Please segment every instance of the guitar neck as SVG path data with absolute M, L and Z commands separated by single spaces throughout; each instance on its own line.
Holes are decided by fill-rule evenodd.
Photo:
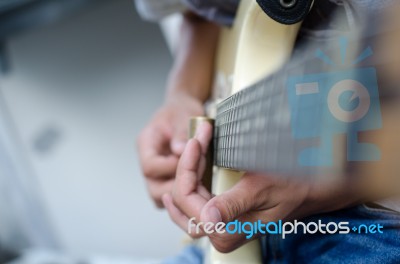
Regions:
M 328 106 L 327 92 L 332 88 L 329 83 L 333 80 L 332 85 L 342 79 L 346 79 L 359 81 L 367 87 L 379 87 L 379 92 L 368 94 L 368 101 L 382 104 L 397 95 L 388 90 L 389 86 L 385 80 L 379 77 L 389 65 L 375 56 L 370 57 L 356 65 L 349 63 L 338 66 L 329 64 L 315 56 L 315 51 L 319 49 L 324 50 L 329 57 L 340 58 L 340 50 L 337 42 L 330 42 L 321 47 L 306 44 L 307 49 L 296 52 L 289 63 L 277 72 L 253 85 L 234 94 L 222 101 L 217 106 L 214 136 L 214 162 L 216 166 L 242 171 L 254 171 L 274 173 L 286 175 L 315 175 L 323 172 L 331 174 L 344 173 L 352 164 L 346 161 L 349 148 L 346 152 L 346 145 L 357 143 L 357 138 L 352 142 L 344 136 L 356 136 L 359 131 L 373 131 L 379 129 L 381 125 L 376 122 L 377 118 L 369 118 L 369 115 L 375 115 L 381 119 L 379 110 L 371 110 L 365 118 L 356 122 L 337 122 Z M 332 153 L 332 163 L 327 166 L 305 166 L 299 162 L 299 156 L 303 150 L 312 147 L 319 147 L 327 141 L 332 146 L 326 146 Z M 374 35 L 362 40 L 354 39 L 349 41 L 349 46 L 353 47 L 347 54 L 350 62 L 357 58 L 363 51 L 365 47 L 354 47 L 360 43 L 373 43 L 374 39 L 382 36 Z M 301 129 L 315 132 L 296 136 L 296 129 L 304 124 L 308 126 Z M 372 77 L 366 84 L 365 76 L 376 71 L 377 75 L 375 82 Z M 310 118 L 305 119 L 300 116 L 309 113 Z M 300 86 L 293 84 L 293 80 L 298 81 Z M 304 91 L 296 90 L 302 87 Z M 360 100 L 366 99 L 361 95 Z M 338 134 L 343 136 L 338 139 Z M 319 159 L 324 157 L 314 156 Z

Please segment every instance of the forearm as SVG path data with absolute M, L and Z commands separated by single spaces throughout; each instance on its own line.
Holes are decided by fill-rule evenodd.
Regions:
M 169 76 L 167 94 L 167 100 L 174 98 L 178 95 L 182 94 L 191 96 L 203 102 L 207 100 L 210 94 L 213 79 L 214 61 L 218 41 L 219 31 L 219 27 L 212 23 L 204 20 L 190 13 L 184 15 L 181 31 L 179 44 L 172 69 Z

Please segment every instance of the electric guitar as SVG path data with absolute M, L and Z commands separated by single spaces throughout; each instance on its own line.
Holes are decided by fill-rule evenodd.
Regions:
M 390 157 L 395 151 L 385 138 L 393 138 L 393 131 L 399 131 L 399 125 L 393 118 L 393 104 L 382 103 L 393 97 L 393 90 L 385 89 L 385 84 L 376 75 L 385 71 L 384 67 L 373 67 L 377 61 L 367 59 L 373 55 L 371 47 L 359 47 L 365 43 L 359 40 L 361 36 L 352 36 L 356 44 L 349 45 L 345 38 L 324 46 L 325 52 L 317 45 L 309 44 L 297 57 L 292 54 L 302 21 L 315 1 L 280 0 L 260 1 L 242 0 L 233 27 L 223 30 L 218 51 L 213 99 L 215 103 L 207 108 L 208 116 L 214 119 L 214 157 L 209 156 L 208 160 L 213 162 L 215 169 L 208 168 L 207 172 L 212 173 L 212 193 L 218 195 L 229 189 L 240 180 L 246 170 L 273 173 L 285 177 L 302 177 L 306 180 L 339 181 L 350 175 L 364 177 L 364 188 L 372 195 L 399 193 L 399 178 L 397 174 L 400 170 L 396 162 Z M 263 263 L 259 241 L 254 240 L 230 253 L 223 254 L 214 249 L 209 243 L 206 247 L 206 263 Z M 340 97 L 347 92 L 351 92 L 351 100 L 356 99 L 357 105 L 342 109 Z M 380 172 L 385 172 L 384 179 L 375 177 Z M 192 125 L 205 118 L 192 119 Z M 335 58 L 329 58 L 329 51 Z M 361 137 L 359 131 L 366 131 Z M 382 127 L 383 121 L 387 127 Z M 345 20 L 339 16 L 338 20 Z

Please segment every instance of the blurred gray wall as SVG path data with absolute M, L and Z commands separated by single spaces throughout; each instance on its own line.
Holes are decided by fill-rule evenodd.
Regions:
M 29 31 L 11 38 L 7 43 L 12 70 L 0 78 L 0 88 L 17 131 L 15 135 L 22 143 L 22 148 L 40 188 L 41 196 L 62 248 L 73 254 L 95 254 L 128 255 L 141 258 L 169 256 L 179 250 L 182 233 L 169 220 L 166 213 L 156 210 L 148 197 L 144 181 L 141 174 L 135 149 L 135 138 L 155 110 L 162 102 L 165 81 L 171 60 L 160 32 L 157 26 L 140 21 L 131 0 L 115 0 L 97 6 L 70 19 Z

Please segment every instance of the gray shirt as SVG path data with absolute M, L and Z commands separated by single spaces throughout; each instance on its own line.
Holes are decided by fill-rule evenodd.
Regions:
M 145 19 L 153 21 L 157 21 L 173 13 L 182 12 L 186 10 L 190 10 L 204 17 L 209 20 L 225 25 L 229 25 L 233 22 L 240 0 L 158 0 L 135 0 L 137 8 L 141 16 Z M 327 9 L 332 12 L 331 5 L 344 8 L 348 18 L 349 24 L 353 24 L 357 18 L 376 12 L 378 12 L 389 5 L 397 1 L 395 0 L 316 0 L 313 9 Z M 312 14 L 316 14 L 319 12 L 315 12 Z
M 224 25 L 232 25 L 240 0 L 161 0 L 135 0 L 136 5 L 140 15 L 145 19 L 153 21 L 157 21 L 171 14 L 188 10 L 194 12 L 207 19 Z

